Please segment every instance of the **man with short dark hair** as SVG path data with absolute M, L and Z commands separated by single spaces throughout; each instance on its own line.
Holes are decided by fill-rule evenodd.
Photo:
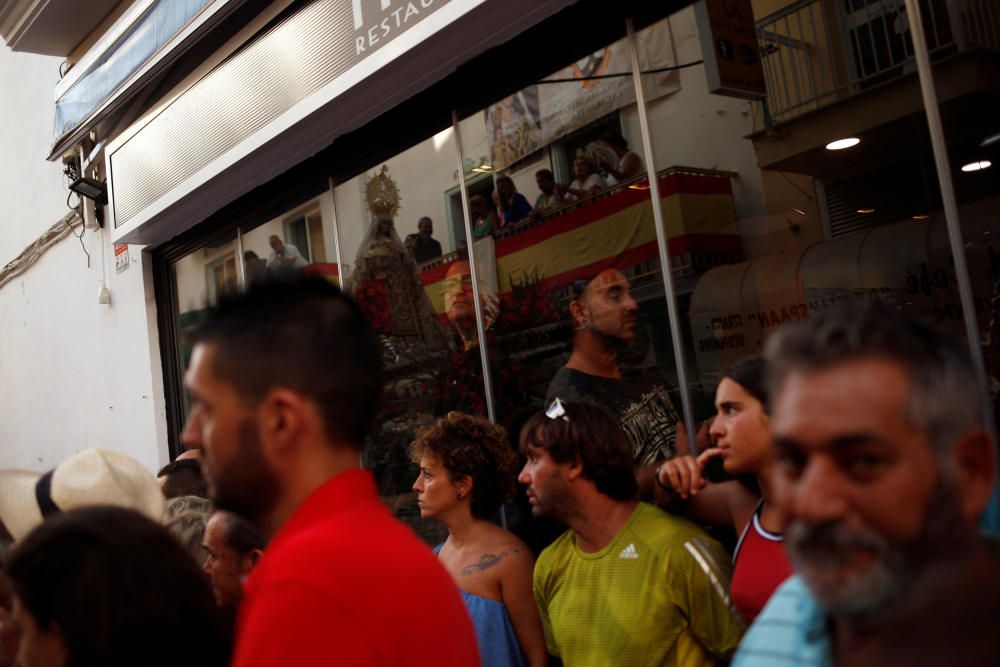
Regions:
M 200 460 L 189 458 L 176 460 L 161 468 L 157 474 L 157 478 L 164 495 L 167 500 L 183 496 L 198 496 L 204 498 L 208 496 L 207 486 L 202 472 Z
M 630 443 L 642 497 L 651 499 L 654 491 L 654 470 L 656 462 L 689 452 L 686 440 L 678 437 L 677 428 L 680 418 L 666 389 L 660 384 L 643 387 L 641 392 L 627 393 L 620 366 L 620 356 L 634 343 L 639 323 L 637 303 L 632 296 L 628 279 L 614 267 L 599 271 L 590 281 L 579 281 L 573 285 L 573 297 L 569 308 L 574 326 L 573 350 L 565 365 L 556 372 L 547 389 L 547 402 L 557 397 L 602 406 L 615 414 Z
M 556 189 L 556 184 L 552 170 L 548 169 L 540 169 L 535 173 L 536 183 L 540 191 L 535 203 L 535 210 L 536 214 L 541 215 L 545 213 L 549 210 L 557 207 L 566 202 L 563 194 Z
M 222 298 L 198 331 L 185 381 L 194 400 L 182 438 L 188 446 L 202 447 L 211 495 L 217 506 L 249 518 L 271 542 L 246 583 L 234 661 L 236 667 L 332 664 L 357 665 L 478 665 L 477 640 L 457 588 L 428 548 L 379 501 L 371 474 L 359 468 L 360 450 L 377 408 L 381 389 L 381 348 L 357 305 L 324 278 L 288 274 L 250 286 L 245 294 Z
M 619 161 L 616 165 L 605 162 L 600 165 L 608 174 L 607 181 L 609 185 L 613 185 L 636 176 L 643 168 L 642 160 L 636 153 L 629 148 L 627 142 L 619 130 L 611 129 L 604 133 L 601 140 L 613 150 Z
M 745 667 L 769 665 L 996 665 L 1000 650 L 996 632 L 1000 619 L 1000 558 L 995 544 L 978 536 L 977 522 L 988 503 L 995 478 L 995 446 L 983 425 L 982 401 L 976 378 L 963 346 L 919 320 L 886 306 L 849 304 L 783 328 L 767 344 L 772 402 L 770 421 L 777 459 L 774 477 L 774 501 L 786 518 L 785 545 L 796 574 L 778 589 L 749 632 L 734 663 Z
M 549 652 L 571 666 L 710 666 L 729 657 L 742 637 L 742 624 L 729 601 L 730 564 L 725 552 L 695 525 L 635 499 L 638 489 L 632 468 L 631 448 L 612 415 L 600 407 L 556 400 L 547 411 L 533 416 L 522 429 L 520 446 L 527 460 L 518 480 L 525 485 L 534 516 L 550 516 L 566 524 L 570 529 L 539 555 L 534 572 L 534 592 L 541 614 Z
M 415 261 L 420 264 L 430 261 L 442 255 L 442 248 L 440 243 L 436 240 L 432 238 L 433 228 L 433 224 L 431 218 L 424 216 L 418 222 L 418 233 L 408 235 L 405 241 L 405 245 L 413 253 Z

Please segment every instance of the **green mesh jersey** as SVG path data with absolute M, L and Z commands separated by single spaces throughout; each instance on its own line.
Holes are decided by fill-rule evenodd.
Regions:
M 630 519 L 607 547 L 593 554 L 578 549 L 572 531 L 567 531 L 539 556 L 534 572 L 534 592 L 542 617 L 548 650 L 568 667 L 646 666 L 670 666 L 689 667 L 718 664 L 731 656 L 742 637 L 744 626 L 732 609 L 729 596 L 731 567 L 727 556 L 720 546 L 692 523 L 640 502 Z

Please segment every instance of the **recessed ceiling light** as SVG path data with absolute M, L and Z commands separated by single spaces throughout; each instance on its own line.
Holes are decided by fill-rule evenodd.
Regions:
M 923 220 L 928 218 L 928 215 L 922 214 L 918 214 L 920 215 L 916 215 L 912 216 L 912 219 L 917 220 Z
M 875 209 L 871 208 L 859 208 L 861 209 L 857 209 L 857 213 L 862 214 L 870 214 L 875 212 Z
M 961 169 L 964 172 L 973 172 L 983 170 L 988 168 L 993 164 L 987 160 L 981 160 L 979 161 L 971 162 L 962 166 Z
M 826 150 L 840 150 L 852 147 L 860 143 L 860 138 L 852 137 L 832 141 L 826 145 Z

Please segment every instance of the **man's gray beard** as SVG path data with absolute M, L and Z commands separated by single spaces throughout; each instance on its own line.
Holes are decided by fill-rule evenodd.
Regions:
M 967 527 L 953 486 L 946 482 L 939 482 L 929 503 L 924 525 L 916 538 L 905 545 L 892 545 L 883 535 L 871 529 L 853 530 L 834 524 L 815 526 L 794 522 L 786 531 L 787 552 L 794 569 L 803 579 L 825 613 L 839 617 L 869 618 L 932 585 L 936 575 L 944 576 L 948 569 L 944 567 L 955 549 L 966 540 Z M 823 552 L 822 545 L 865 547 L 874 551 L 874 560 L 867 570 L 841 577 L 835 567 L 840 564 L 835 557 Z M 810 553 L 814 547 L 821 547 L 816 553 Z

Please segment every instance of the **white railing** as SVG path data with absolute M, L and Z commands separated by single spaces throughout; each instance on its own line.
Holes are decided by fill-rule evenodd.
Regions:
M 780 123 L 841 98 L 884 83 L 914 71 L 914 55 L 904 0 L 799 0 L 756 23 L 768 93 L 767 108 L 771 122 Z M 1000 0 L 919 0 L 928 47 L 932 57 L 941 57 L 974 48 L 1000 49 Z
M 848 85 L 839 66 L 837 28 L 829 22 L 822 0 L 804 0 L 792 4 L 756 23 L 768 95 L 767 106 L 771 119 L 779 122 L 817 108 L 847 93 Z

